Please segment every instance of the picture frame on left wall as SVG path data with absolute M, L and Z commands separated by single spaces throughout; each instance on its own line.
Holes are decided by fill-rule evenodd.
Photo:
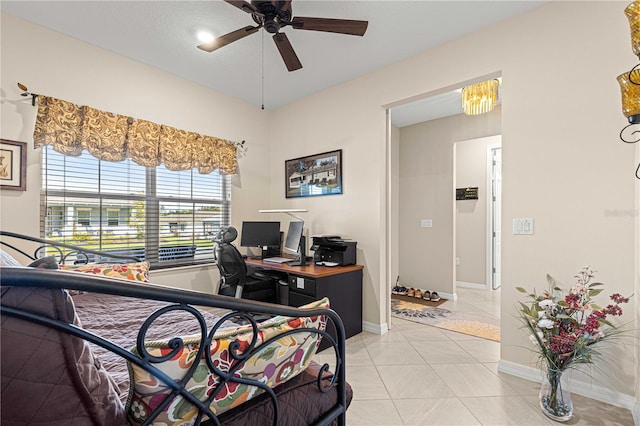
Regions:
M 26 143 L 13 141 L 4 139 L 0 139 L 0 189 L 5 190 L 9 190 L 26 191 Z

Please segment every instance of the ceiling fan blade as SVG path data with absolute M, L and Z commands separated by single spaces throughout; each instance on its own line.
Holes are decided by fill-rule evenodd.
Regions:
M 275 4 L 276 2 L 275 6 L 280 10 L 286 10 L 290 11 L 291 9 L 291 0 L 280 0 L 282 1 L 274 2 Z
M 219 37 L 217 37 L 212 41 L 196 46 L 200 49 L 208 52 L 212 52 L 231 43 L 243 38 L 258 31 L 261 28 L 259 27 L 248 26 Z
M 293 17 L 291 26 L 295 29 L 310 30 L 363 36 L 368 28 L 368 21 L 324 18 L 300 17 Z
M 246 1 L 242 0 L 226 0 L 224 1 L 236 7 L 245 12 L 250 14 L 255 12 L 258 10 L 252 4 Z
M 283 33 L 277 33 L 273 35 L 273 39 L 278 49 L 287 68 L 290 72 L 302 68 L 302 65 L 297 56 L 292 46 L 289 41 L 287 36 Z

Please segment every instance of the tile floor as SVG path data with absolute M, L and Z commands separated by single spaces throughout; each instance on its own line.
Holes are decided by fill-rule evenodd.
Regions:
M 347 425 L 559 425 L 543 416 L 538 405 L 539 384 L 498 372 L 499 343 L 408 321 L 392 318 L 392 329 L 382 336 L 364 332 L 347 340 L 346 355 L 347 377 L 355 396 L 347 413 Z M 592 400 L 574 394 L 574 416 L 567 425 L 634 425 L 630 411 Z M 470 289 L 458 289 L 459 298 L 456 302 L 448 301 L 442 306 L 449 309 L 484 314 L 498 318 L 500 314 L 500 292 Z M 319 353 L 318 361 L 331 363 L 330 355 Z

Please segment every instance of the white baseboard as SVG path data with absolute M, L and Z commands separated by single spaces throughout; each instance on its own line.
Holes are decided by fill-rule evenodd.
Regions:
M 459 299 L 458 298 L 457 293 L 446 293 L 438 292 L 439 296 L 443 299 L 451 300 L 455 301 Z
M 571 379 L 571 392 L 596 400 L 632 411 L 636 425 L 638 425 L 639 416 L 638 409 L 638 403 L 633 396 L 620 393 L 602 386 L 597 385 L 578 380 Z M 508 374 L 539 383 L 542 381 L 542 372 L 538 369 L 502 360 L 500 360 L 498 366 L 498 371 L 503 373 Z
M 380 324 L 380 325 L 364 321 L 363 321 L 362 325 L 363 331 L 366 331 L 374 334 L 381 335 L 385 334 L 388 332 L 389 328 L 387 323 Z
M 457 287 L 466 288 L 477 289 L 486 290 L 487 288 L 486 284 L 475 283 L 459 281 L 456 281 L 456 285 Z

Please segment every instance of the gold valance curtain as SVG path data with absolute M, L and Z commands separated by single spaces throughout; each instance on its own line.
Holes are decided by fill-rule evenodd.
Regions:
M 210 173 L 217 169 L 223 174 L 235 174 L 237 170 L 237 152 L 235 144 L 226 140 L 178 129 L 148 121 L 102 111 L 86 106 L 79 106 L 66 101 L 38 94 L 38 112 L 33 136 L 36 148 L 45 145 L 52 145 L 54 150 L 65 155 L 79 156 L 84 149 L 97 158 L 108 161 L 121 161 L 127 158 L 143 166 L 152 167 L 164 164 L 167 169 L 175 171 L 196 168 L 202 174 Z

